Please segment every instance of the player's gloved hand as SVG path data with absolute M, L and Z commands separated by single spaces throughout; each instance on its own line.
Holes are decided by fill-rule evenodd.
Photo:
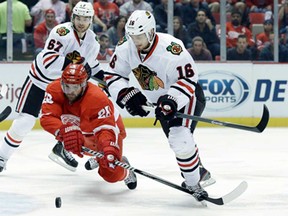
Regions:
M 56 138 L 58 140 L 64 143 L 64 147 L 66 150 L 78 155 L 78 156 L 82 158 L 84 156 L 80 153 L 82 152 L 82 147 L 84 143 L 84 138 L 81 131 L 79 127 L 70 123 L 67 124 L 63 125 L 62 125 Z
M 84 66 L 85 69 L 87 73 L 88 77 L 88 79 L 90 79 L 92 71 L 91 72 L 91 68 L 89 64 L 88 65 L 88 61 Z
M 160 97 L 159 98 L 157 102 L 157 106 L 155 110 L 156 119 L 163 120 L 170 120 L 174 118 L 175 114 L 177 111 L 177 102 L 175 98 L 172 96 L 167 94 Z
M 103 151 L 104 155 L 99 161 L 101 167 L 109 169 L 113 172 L 116 166 L 115 163 L 116 160 L 120 160 L 121 155 L 120 154 L 119 148 L 115 147 L 115 143 L 114 145 L 113 142 L 108 141 L 111 143 L 109 145 L 103 148 Z
M 125 106 L 128 112 L 133 116 L 138 115 L 142 117 L 147 116 L 149 113 L 149 111 L 145 111 L 142 107 L 142 105 L 147 105 L 147 100 L 145 96 L 143 95 L 139 89 L 132 87 L 128 88 L 125 88 L 120 91 L 117 98 L 116 102 L 123 110 L 124 106 Z
M 72 62 L 72 63 L 77 64 L 82 64 L 85 60 L 85 58 L 83 57 L 81 57 L 80 53 L 78 51 L 74 50 L 73 52 L 67 54 L 66 57 L 66 58 Z

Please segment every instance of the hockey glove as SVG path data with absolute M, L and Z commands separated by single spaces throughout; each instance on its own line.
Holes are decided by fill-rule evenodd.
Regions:
M 71 124 L 72 123 L 69 123 L 65 125 L 62 125 L 56 138 L 58 140 L 63 142 L 64 143 L 64 147 L 66 150 L 78 155 L 78 156 L 82 158 L 84 156 L 81 154 L 83 143 L 84 145 L 84 138 L 81 131 L 79 127 Z
M 155 110 L 156 119 L 163 120 L 170 120 L 174 118 L 175 114 L 177 111 L 177 104 L 176 100 L 173 96 L 169 95 L 164 95 L 160 97 L 159 98 L 157 102 L 157 106 Z
M 110 141 L 109 142 L 105 148 L 104 146 L 103 150 L 104 156 L 99 160 L 100 166 L 102 166 L 104 168 L 109 169 L 113 172 L 116 166 L 115 163 L 116 160 L 120 160 L 121 156 L 120 154 L 119 147 L 118 148 L 116 147 L 114 142 Z
M 147 105 L 147 100 L 145 96 L 139 90 L 139 89 L 132 87 L 128 88 L 125 88 L 120 91 L 117 98 L 116 103 L 123 109 L 125 106 L 127 110 L 132 116 L 138 115 L 142 117 L 147 116 L 149 113 L 142 108 L 142 105 Z

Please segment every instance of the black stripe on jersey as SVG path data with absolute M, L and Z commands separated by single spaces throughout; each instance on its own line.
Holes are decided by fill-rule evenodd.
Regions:
M 179 80 L 183 79 L 189 83 L 195 86 L 196 89 L 197 84 L 195 82 L 188 78 L 182 78 Z
M 177 157 L 176 156 L 177 161 L 182 162 L 188 162 L 193 160 L 197 157 L 198 151 L 197 149 L 194 154 L 190 157 L 189 158 L 181 159 Z
M 18 145 L 14 145 L 11 143 L 10 143 L 6 137 L 5 135 L 4 139 L 7 144 L 11 147 L 16 148 L 20 146 Z
M 99 66 L 100 63 L 96 64 L 94 67 L 90 68 L 93 69 Z
M 58 56 L 53 59 L 55 60 L 53 60 L 48 64 L 45 66 L 45 69 L 48 69 L 49 66 L 56 61 L 59 57 L 59 54 Z
M 51 54 L 55 54 L 57 52 L 54 52 L 50 51 L 52 52 L 47 52 L 42 56 L 44 57 Z
M 187 173 L 195 171 L 199 166 L 200 162 L 198 162 L 196 166 L 194 168 L 190 169 L 181 169 L 180 167 L 181 172 Z
M 30 69 L 29 73 L 32 77 L 41 82 L 43 82 L 48 84 L 51 82 L 47 82 L 43 80 L 42 80 L 35 76 L 34 75 Z
M 45 76 L 44 75 L 41 71 L 38 66 L 37 61 L 33 61 L 35 62 L 35 70 L 37 71 L 41 78 L 48 80 L 50 82 L 54 81 L 54 80 L 49 78 Z
M 169 87 L 172 88 L 173 88 L 179 91 L 188 97 L 189 101 L 191 99 L 192 95 L 187 93 L 188 92 L 185 92 L 182 88 L 173 86 Z

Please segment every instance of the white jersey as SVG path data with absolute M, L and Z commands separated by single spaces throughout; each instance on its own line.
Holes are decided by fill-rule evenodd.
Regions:
M 178 109 L 179 109 L 188 104 L 194 94 L 198 77 L 198 70 L 192 57 L 184 47 L 182 41 L 168 34 L 161 33 L 157 33 L 154 43 L 150 51 L 145 55 L 140 54 L 137 50 L 131 38 L 124 37 L 118 44 L 110 61 L 107 73 L 106 80 L 109 86 L 109 91 L 115 100 L 120 90 L 129 86 L 129 74 L 133 72 L 142 89 L 142 91 L 147 97 L 149 102 L 156 103 L 158 99 L 161 95 L 168 94 L 173 96 L 177 99 Z
M 100 48 L 97 37 L 93 31 L 89 29 L 87 30 L 83 40 L 78 38 L 77 34 L 74 30 L 71 22 L 67 22 L 56 26 L 52 29 L 46 41 L 44 49 L 38 54 L 36 58 L 33 62 L 30 70 L 29 75 L 34 84 L 40 88 L 45 90 L 48 84 L 54 80 L 60 78 L 62 73 L 66 56 L 74 51 L 79 52 L 80 56 L 86 58 L 83 64 L 88 63 L 92 70 L 92 75 L 95 75 L 101 68 L 97 58 Z

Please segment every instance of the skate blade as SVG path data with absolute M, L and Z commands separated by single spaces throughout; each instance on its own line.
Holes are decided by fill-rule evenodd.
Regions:
M 75 172 L 76 170 L 76 168 L 71 166 L 67 165 L 63 159 L 56 155 L 52 152 L 53 153 L 50 153 L 48 157 L 54 162 L 67 169 L 70 171 Z
M 200 184 L 203 188 L 207 187 L 216 183 L 216 180 L 211 177 L 207 180 L 203 181 L 200 182 Z

